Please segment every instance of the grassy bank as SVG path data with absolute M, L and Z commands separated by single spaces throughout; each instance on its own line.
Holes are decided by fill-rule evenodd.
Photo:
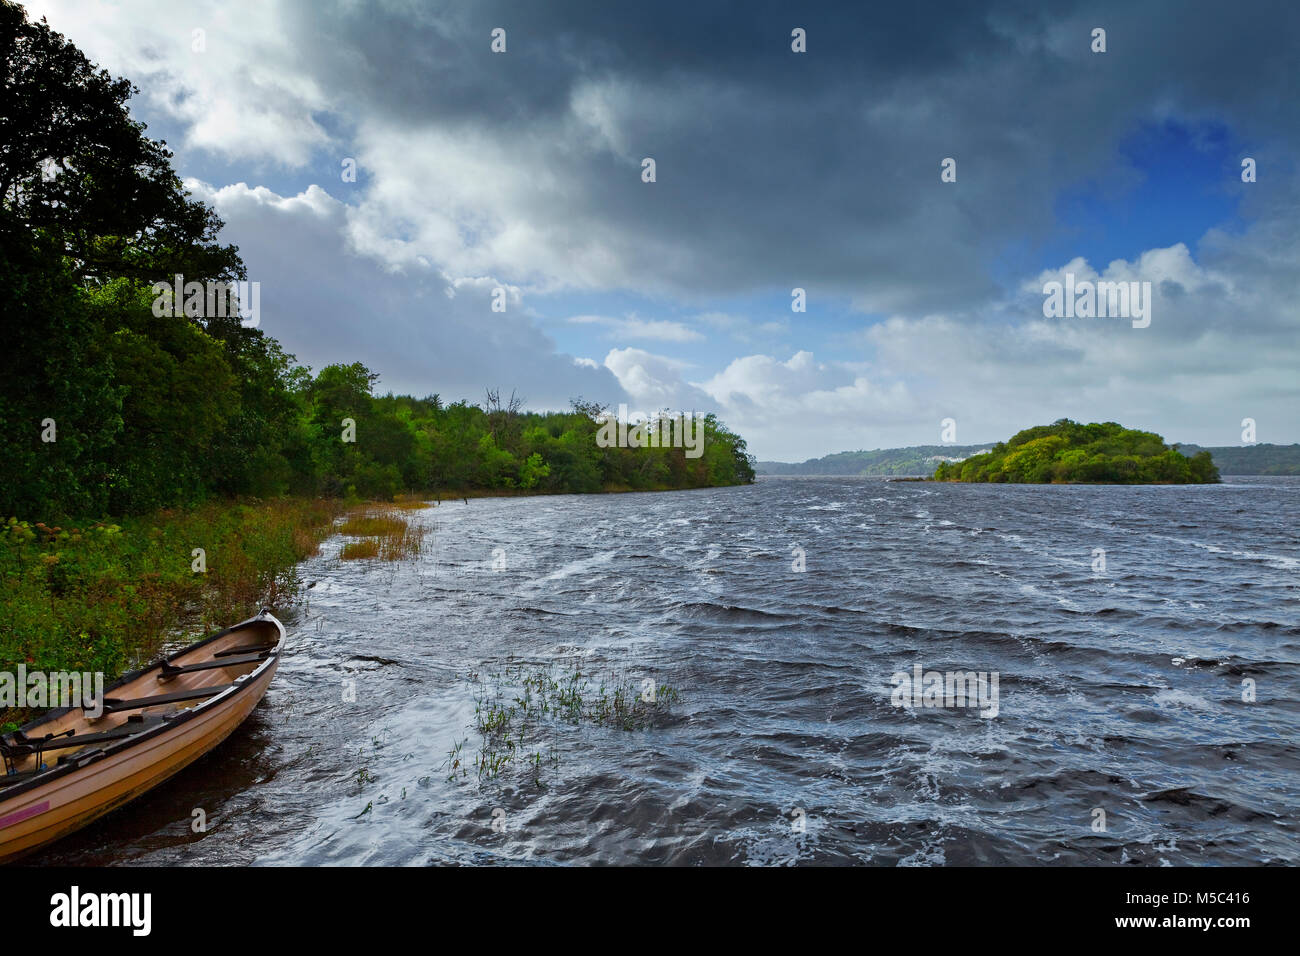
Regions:
M 166 641 L 187 637 L 195 639 L 253 615 L 263 605 L 281 609 L 298 597 L 298 563 L 317 552 L 321 541 L 335 532 L 348 538 L 339 556 L 345 560 L 398 560 L 420 553 L 426 529 L 410 512 L 435 504 L 473 498 L 546 494 L 546 490 L 443 490 L 420 495 L 406 494 L 384 503 L 293 497 L 265 500 L 217 500 L 187 509 L 170 509 L 109 521 L 80 521 L 54 525 L 0 517 L 0 671 L 76 671 L 103 672 L 106 683 L 156 656 Z M 30 718 L 33 714 L 0 708 L 0 729 Z
M 298 497 L 264 502 L 213 502 L 190 509 L 170 509 L 113 523 L 87 522 L 51 527 L 8 518 L 0 531 L 0 670 L 14 671 L 20 663 L 30 670 L 102 671 L 107 682 L 156 653 L 166 638 L 190 634 L 197 636 L 246 618 L 263 605 L 281 606 L 293 600 L 298 588 L 297 563 L 315 552 L 344 506 L 339 502 Z M 0 725 L 22 715 L 0 712 Z

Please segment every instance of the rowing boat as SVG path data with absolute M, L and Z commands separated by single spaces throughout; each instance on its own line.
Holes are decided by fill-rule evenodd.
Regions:
M 276 671 L 285 637 L 284 626 L 264 608 L 259 614 L 125 676 L 107 688 L 93 706 L 55 708 L 0 739 L 5 772 L 0 775 L 0 863 L 7 863 L 74 831 L 153 788 L 217 746 L 237 728 L 262 699 Z

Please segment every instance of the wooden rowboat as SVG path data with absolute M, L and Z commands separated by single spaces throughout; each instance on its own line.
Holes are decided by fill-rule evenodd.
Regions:
M 56 708 L 0 739 L 5 771 L 0 777 L 0 863 L 9 862 L 78 829 L 158 785 L 218 745 L 238 727 L 262 699 L 276 671 L 285 636 L 284 626 L 264 608 L 258 615 L 125 676 L 104 690 L 101 716 L 93 718 L 85 707 Z

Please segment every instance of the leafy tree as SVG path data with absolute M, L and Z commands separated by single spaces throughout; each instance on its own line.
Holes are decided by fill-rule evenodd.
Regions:
M 488 388 L 483 405 L 373 393 L 379 375 L 360 363 L 327 365 L 314 375 L 259 329 L 246 328 L 233 316 L 154 315 L 154 282 L 224 282 L 246 276 L 236 248 L 218 243 L 219 217 L 184 192 L 164 143 L 151 141 L 126 109 L 134 87 L 95 68 L 72 44 L 6 0 L 0 0 L 0 312 L 10 332 L 0 353 L 0 511 L 32 518 L 136 512 L 224 495 L 326 494 L 389 497 L 403 491 L 510 490 L 588 492 L 611 488 L 661 489 L 753 481 L 753 468 L 743 440 L 708 415 L 703 458 L 687 458 L 682 447 L 601 448 L 595 439 L 603 406 L 577 398 L 565 412 L 523 412 L 523 398 Z M 355 423 L 355 441 L 344 441 L 344 419 Z
M 1050 425 L 1037 426 L 1023 430 L 986 453 L 953 463 L 941 462 L 934 471 L 936 481 L 1040 483 L 1051 482 L 1132 483 L 1196 483 L 1217 482 L 1220 476 L 1208 452 L 1201 452 L 1190 459 L 1165 444 L 1158 434 L 1124 428 L 1113 422 L 1083 425 L 1064 418 Z
M 189 199 L 170 164 L 172 154 L 162 144 L 145 137 L 145 126 L 130 117 L 125 103 L 137 90 L 125 79 L 114 80 L 105 70 L 96 69 L 73 44 L 41 22 L 32 24 L 18 5 L 0 0 L 0 200 L 15 219 L 54 238 L 73 262 L 74 272 L 84 280 L 101 282 L 120 276 L 150 282 L 180 273 L 193 280 L 244 278 L 236 248 L 215 242 L 223 222 L 203 203 Z
M 5 326 L 4 346 L 0 351 L 0 511 L 10 515 L 39 503 L 55 502 L 68 511 L 92 512 L 105 507 L 102 481 L 106 459 L 121 428 L 122 388 L 115 383 L 111 360 L 84 293 L 64 265 L 59 247 L 47 236 L 23 228 L 5 208 L 0 208 L 0 320 Z M 53 423 L 52 441 L 42 441 L 46 421 Z

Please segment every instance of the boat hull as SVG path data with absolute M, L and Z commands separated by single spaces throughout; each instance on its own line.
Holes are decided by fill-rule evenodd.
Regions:
M 50 779 L 10 796 L 0 790 L 0 864 L 14 861 L 75 831 L 154 788 L 218 746 L 235 731 L 262 700 L 278 668 L 280 640 L 275 654 L 241 680 L 230 692 L 181 713 L 184 719 L 141 736 L 116 752 L 97 755 L 95 751 L 75 762 L 77 766 L 50 775 Z M 282 635 L 284 629 L 270 617 Z

